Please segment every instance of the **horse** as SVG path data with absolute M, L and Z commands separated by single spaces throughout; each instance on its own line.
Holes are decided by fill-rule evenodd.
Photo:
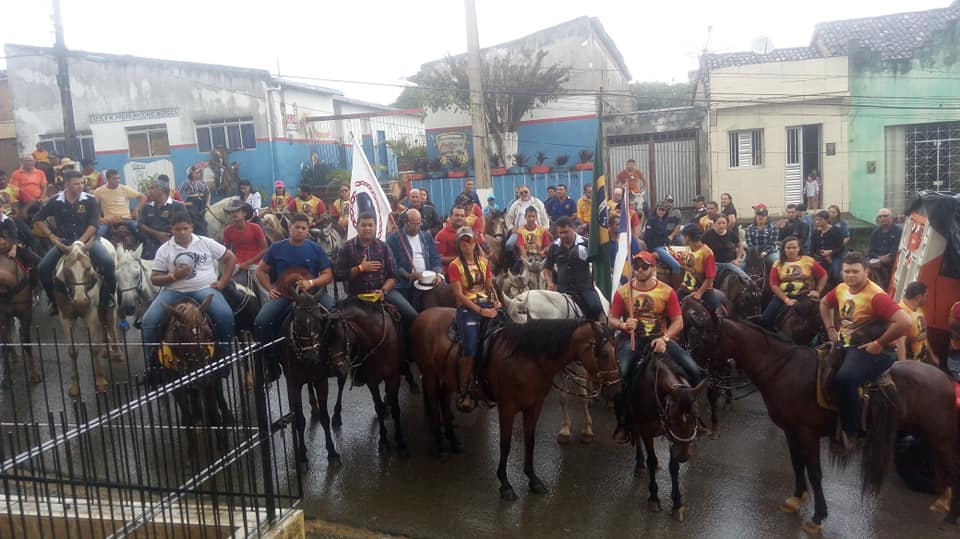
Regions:
M 494 277 L 494 282 L 497 289 L 501 291 L 501 294 L 505 296 L 516 297 L 530 290 L 528 281 L 522 273 L 516 274 L 509 270 L 499 274 Z
M 546 288 L 546 281 L 542 273 L 545 261 L 544 257 L 540 255 L 530 253 L 527 257 L 521 258 L 522 269 L 521 274 L 522 278 L 526 281 L 526 288 L 529 290 L 541 290 Z
M 234 317 L 234 332 L 242 343 L 254 343 L 254 325 L 257 314 L 262 307 L 257 295 L 250 287 L 231 279 L 221 291 L 225 299 L 232 309 Z M 249 365 L 245 365 L 245 385 L 248 390 L 252 390 L 254 386 L 253 372 Z M 247 285 L 256 286 L 248 281 Z M 245 272 L 249 276 L 249 272 Z
M 509 319 L 517 323 L 524 323 L 530 320 L 559 319 L 583 319 L 582 311 L 569 295 L 547 290 L 532 290 L 521 293 L 514 298 L 504 295 L 504 307 Z M 586 372 L 578 363 L 565 369 L 554 381 L 554 385 L 557 389 L 561 408 L 562 423 L 556 441 L 561 444 L 568 444 L 571 439 L 571 419 L 567 409 L 569 394 L 575 394 L 580 400 L 584 417 L 584 423 L 579 440 L 585 444 L 592 443 L 595 437 L 592 428 L 592 417 L 590 413 L 591 394 L 593 389 Z M 600 295 L 606 313 L 610 310 L 604 297 Z
M 650 476 L 648 506 L 651 512 L 663 511 L 658 494 L 659 488 L 656 477 L 658 462 L 654 445 L 655 437 L 664 436 L 670 444 L 668 467 L 671 479 L 672 517 L 681 523 L 685 518 L 685 509 L 682 503 L 679 485 L 679 474 L 680 464 L 687 462 L 691 454 L 691 447 L 697 435 L 699 417 L 697 399 L 708 387 L 706 379 L 694 387 L 690 387 L 678 367 L 672 367 L 668 357 L 663 354 L 653 354 L 647 342 L 635 357 L 640 356 L 642 360 L 627 373 L 626 423 L 636 448 L 635 478 L 642 476 L 645 447 L 647 453 L 646 464 Z
M 274 243 L 282 240 L 288 237 L 288 231 L 281 223 L 281 221 L 276 214 L 270 213 L 266 213 L 260 217 L 263 231 L 269 243 Z
M 151 270 L 149 261 L 142 259 L 142 245 L 133 250 L 128 250 L 122 245 L 117 245 L 117 259 L 116 272 L 118 300 L 117 305 L 117 311 L 120 318 L 124 319 L 129 316 L 134 316 L 134 324 L 137 328 L 143 314 L 156 294 L 156 289 L 150 278 Z
M 226 210 L 233 197 L 227 197 L 212 204 L 206 208 L 203 217 L 207 225 L 207 236 L 218 241 L 222 241 L 224 229 L 231 225 L 231 219 L 230 214 Z
M 744 258 L 744 270 L 748 275 L 755 286 L 759 291 L 761 305 L 767 305 L 772 297 L 772 292 L 769 285 L 769 280 L 770 266 L 765 258 L 762 257 L 758 247 L 754 246 L 750 246 L 746 250 Z
M 509 230 L 506 224 L 503 210 L 494 210 L 484 219 L 484 241 L 487 251 L 487 258 L 490 260 L 493 273 L 501 273 L 507 270 L 505 259 L 504 247 L 504 243 Z
M 344 237 L 334 225 L 333 220 L 328 217 L 321 222 L 319 227 L 311 228 L 310 232 L 313 237 L 331 258 L 331 262 L 334 263 L 334 258 L 337 253 L 344 242 Z
M 732 356 L 759 389 L 771 418 L 785 433 L 795 476 L 795 491 L 779 508 L 786 512 L 796 512 L 808 497 L 806 474 L 814 494 L 814 513 L 811 520 L 804 523 L 803 529 L 810 534 L 820 534 L 828 507 L 823 493 L 820 460 L 820 437 L 835 435 L 837 424 L 837 414 L 820 406 L 817 401 L 818 381 L 818 362 L 816 350 L 794 344 L 753 324 L 700 313 L 694 321 L 699 331 L 700 349 L 713 363 Z M 957 430 L 957 415 L 954 386 L 943 372 L 925 363 L 908 361 L 895 363 L 889 372 L 896 388 L 893 395 L 886 393 L 870 400 L 868 411 L 868 430 L 861 462 L 862 491 L 865 495 L 877 492 L 891 463 L 898 430 L 914 434 L 931 448 L 937 480 L 937 491 L 944 494 L 931 506 L 931 510 L 947 510 L 947 486 L 953 476 Z
M 757 317 L 761 314 L 762 304 L 762 291 L 753 279 L 745 280 L 733 271 L 720 271 L 714 283 L 714 288 L 724 293 L 728 300 L 731 307 L 729 315 L 736 318 L 748 319 Z
M 497 402 L 500 430 L 500 454 L 497 472 L 501 500 L 516 501 L 517 496 L 507 477 L 506 466 L 510 451 L 514 417 L 519 412 L 523 412 L 524 444 L 524 469 L 532 493 L 543 494 L 548 490 L 536 474 L 533 457 L 536 427 L 543 404 L 555 376 L 570 363 L 579 361 L 586 370 L 589 378 L 599 386 L 604 396 L 610 398 L 620 390 L 620 378 L 612 341 L 605 326 L 595 322 L 579 320 L 536 320 L 523 324 L 508 324 L 492 338 L 482 378 L 488 399 Z M 449 328 L 455 317 L 455 308 L 432 308 L 421 313 L 412 326 L 412 353 L 423 375 L 423 393 L 429 426 L 434 437 L 437 451 L 441 457 L 446 456 L 445 437 L 454 452 L 460 452 L 461 445 L 455 434 L 449 396 L 457 387 L 459 360 L 459 345 L 451 341 L 443 328 Z
M 168 314 L 159 356 L 165 381 L 168 382 L 208 365 L 213 361 L 216 339 L 211 321 L 206 313 L 213 298 L 210 294 L 200 304 L 189 298 L 183 298 L 171 305 L 164 303 L 163 307 Z M 218 427 L 230 422 L 232 418 L 222 390 L 221 380 L 223 375 L 230 374 L 228 370 L 222 373 L 214 373 L 185 387 L 173 391 L 174 399 L 180 411 L 182 425 L 189 428 Z M 192 430 L 189 439 L 191 456 L 196 454 L 196 440 Z M 221 450 L 225 450 L 226 442 L 225 434 L 221 433 L 219 440 Z
M 34 360 L 31 336 L 33 296 L 30 274 L 36 268 L 25 268 L 16 260 L 4 254 L 0 254 L 0 362 L 2 362 L 2 375 L 0 375 L 0 388 L 7 389 L 13 388 L 8 364 L 16 358 L 15 347 L 10 340 L 15 318 L 19 321 L 20 345 L 24 352 L 27 383 L 36 384 L 41 382 L 41 375 Z
M 241 165 L 234 161 L 227 167 L 225 166 L 220 168 L 220 173 L 219 178 L 214 174 L 214 191 L 221 195 L 232 195 L 237 194 L 238 183 L 240 176 L 239 170 Z
M 81 321 L 86 325 L 89 335 L 93 340 L 91 353 L 94 370 L 96 391 L 101 394 L 107 391 L 107 383 L 102 363 L 94 352 L 99 347 L 103 356 L 107 356 L 116 361 L 123 361 L 123 356 L 118 346 L 119 340 L 116 331 L 116 308 L 106 308 L 99 304 L 101 279 L 94 270 L 89 253 L 89 249 L 97 239 L 93 237 L 86 243 L 77 241 L 63 250 L 64 254 L 56 266 L 55 275 L 54 300 L 57 306 L 63 333 L 71 341 L 68 352 L 71 360 L 71 382 L 68 388 L 68 395 L 76 400 L 80 394 L 78 379 L 76 338 L 74 331 L 77 322 Z M 116 253 L 111 242 L 103 241 L 102 246 L 116 259 Z
M 407 352 L 401 334 L 398 315 L 383 301 L 369 302 L 355 298 L 348 298 L 340 303 L 329 315 L 330 321 L 329 353 L 331 363 L 348 362 L 353 374 L 353 385 L 366 385 L 372 396 L 379 424 L 379 443 L 382 448 L 390 448 L 389 436 L 385 424 L 386 410 L 379 387 L 381 382 L 385 384 L 386 403 L 389 407 L 393 422 L 397 455 L 403 457 L 410 455 L 402 429 L 399 399 L 399 390 L 402 377 L 404 356 Z
M 797 303 L 790 307 L 785 307 L 777 318 L 776 325 L 777 330 L 794 343 L 800 345 L 810 345 L 817 336 L 825 340 L 826 334 L 819 311 L 820 299 L 813 299 L 807 295 L 803 295 L 797 298 Z
M 295 436 L 294 440 L 297 462 L 308 463 L 308 457 L 304 438 L 305 418 L 303 413 L 302 390 L 305 384 L 316 393 L 316 410 L 313 415 L 318 418 L 324 431 L 328 462 L 338 464 L 340 458 L 330 433 L 330 418 L 327 407 L 328 377 L 336 374 L 340 380 L 340 392 L 342 396 L 345 363 L 341 355 L 335 360 L 327 353 L 330 323 L 325 309 L 319 303 L 321 292 L 311 295 L 294 283 L 289 294 L 293 301 L 291 312 L 285 318 L 280 328 L 280 334 L 287 338 L 281 344 L 281 355 L 290 407 L 294 415 Z M 289 270 L 282 279 L 309 278 L 307 272 L 294 268 L 292 274 Z M 336 418 L 340 413 L 340 397 L 338 396 Z M 315 403 L 311 395 L 311 407 Z

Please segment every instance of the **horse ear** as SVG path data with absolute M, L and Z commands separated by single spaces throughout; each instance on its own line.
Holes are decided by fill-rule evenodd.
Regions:
M 703 379 L 700 383 L 691 390 L 692 396 L 695 399 L 699 398 L 708 387 L 709 383 L 707 379 Z
M 180 317 L 180 312 L 178 311 L 172 306 L 164 302 L 161 302 L 162 307 L 170 314 L 175 317 Z
M 200 305 L 199 310 L 201 313 L 205 313 L 208 309 L 213 299 L 213 294 L 209 294 L 203 301 Z
M 134 258 L 139 259 L 142 257 L 143 244 L 140 244 L 133 252 L 133 254 Z

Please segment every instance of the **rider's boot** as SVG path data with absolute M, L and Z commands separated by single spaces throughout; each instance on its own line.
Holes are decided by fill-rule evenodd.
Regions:
M 462 357 L 459 360 L 458 371 L 458 383 L 460 395 L 456 403 L 457 408 L 462 412 L 469 412 L 474 410 L 476 406 L 476 400 L 474 394 L 475 388 L 473 372 L 474 358 Z

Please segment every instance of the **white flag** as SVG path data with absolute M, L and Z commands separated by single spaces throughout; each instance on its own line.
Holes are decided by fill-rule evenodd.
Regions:
M 376 237 L 381 240 L 386 240 L 389 219 L 391 210 L 389 201 L 380 184 L 363 151 L 361 143 L 353 136 L 353 151 L 349 219 L 347 236 L 348 240 L 357 235 L 357 225 L 360 214 L 369 212 L 375 215 L 377 227 Z

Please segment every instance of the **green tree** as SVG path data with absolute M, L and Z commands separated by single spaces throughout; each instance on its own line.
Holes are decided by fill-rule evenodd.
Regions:
M 395 101 L 391 105 L 391 107 L 402 109 L 416 109 L 425 107 L 426 97 L 427 90 L 413 86 L 406 86 L 402 91 Z
M 481 61 L 481 74 L 483 82 L 485 111 L 489 132 L 495 144 L 495 153 L 506 155 L 515 152 L 515 148 L 504 148 L 504 140 L 510 134 L 515 142 L 517 127 L 525 115 L 531 111 L 557 100 L 562 92 L 562 84 L 568 80 L 569 68 L 558 64 L 546 65 L 547 51 L 541 49 L 535 52 L 528 50 L 499 52 L 486 55 Z M 423 71 L 409 79 L 425 90 L 423 103 L 424 107 L 434 111 L 454 109 L 469 111 L 469 87 L 466 56 L 447 58 L 429 70 Z
M 636 102 L 636 110 L 646 110 L 687 106 L 691 104 L 692 98 L 692 85 L 687 83 L 643 82 L 632 82 L 630 86 L 631 92 Z

